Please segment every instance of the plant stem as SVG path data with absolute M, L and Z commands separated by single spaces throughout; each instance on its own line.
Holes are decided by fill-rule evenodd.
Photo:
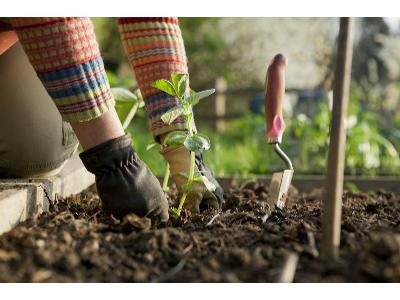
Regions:
M 196 152 L 192 151 L 190 153 L 190 164 L 189 177 L 188 181 L 191 183 L 192 182 L 194 178 L 195 164 L 195 153 Z
M 167 192 L 169 189 L 168 184 L 170 173 L 170 168 L 168 162 L 166 165 L 166 168 L 164 176 L 162 188 L 164 192 Z
M 181 198 L 177 211 L 177 217 L 179 217 L 183 207 L 184 203 L 189 192 L 194 178 L 195 162 L 195 152 L 191 150 L 190 155 L 190 162 L 189 177 L 187 183 L 189 188 L 184 192 Z M 187 116 L 185 116 L 185 118 L 189 128 L 189 136 L 193 136 L 193 130 L 191 122 L 193 115 L 192 113 Z
M 190 153 L 190 166 L 188 182 L 188 186 L 191 187 L 194 178 L 195 162 L 195 153 L 196 152 L 192 151 Z M 183 207 L 183 205 L 189 192 L 190 191 L 185 191 L 183 194 L 178 207 L 178 216 L 180 216 L 181 211 Z
M 188 194 L 188 193 L 189 192 L 185 191 L 182 196 L 178 207 L 177 216 L 179 217 L 183 207 L 183 205 L 185 201 Z
M 139 103 L 140 102 L 136 101 L 131 108 L 122 125 L 124 130 L 126 130 L 131 122 L 137 111 L 139 106 Z
M 195 154 L 192 150 L 192 152 L 190 152 L 190 160 L 189 177 L 187 182 L 189 187 L 191 187 L 193 181 L 194 173 L 194 168 L 195 162 L 196 156 L 195 158 Z M 182 196 L 180 203 L 179 201 L 178 212 L 178 218 L 181 214 L 181 212 L 187 196 L 189 193 L 189 191 L 185 191 Z M 188 121 L 189 129 L 189 135 L 192 136 L 193 134 L 193 129 L 191 125 L 192 114 L 190 114 L 186 120 L 187 123 Z

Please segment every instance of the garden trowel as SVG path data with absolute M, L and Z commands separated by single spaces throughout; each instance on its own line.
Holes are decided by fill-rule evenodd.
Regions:
M 268 67 L 266 79 L 265 95 L 264 99 L 265 105 L 265 112 L 267 128 L 267 137 L 268 143 L 272 145 L 273 149 L 285 164 L 285 169 L 272 173 L 272 179 L 270 185 L 269 194 L 267 202 L 269 207 L 269 211 L 272 212 L 276 206 L 282 209 L 285 205 L 287 195 L 294 171 L 290 159 L 282 150 L 279 146 L 282 141 L 282 136 L 285 126 L 282 115 L 282 106 L 285 90 L 285 70 L 287 63 L 287 59 L 281 54 L 277 54 L 272 60 Z

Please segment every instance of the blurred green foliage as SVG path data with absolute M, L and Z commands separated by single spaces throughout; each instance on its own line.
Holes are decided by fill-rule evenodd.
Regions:
M 127 58 L 122 48 L 122 45 L 120 39 L 120 35 L 118 31 L 117 22 L 116 18 L 102 18 L 96 17 L 98 18 L 91 18 L 94 25 L 97 40 L 100 46 L 101 51 L 103 59 L 108 70 L 115 72 L 117 72 L 119 66 L 123 61 L 127 61 Z
M 355 45 L 355 53 L 353 63 L 353 76 L 347 121 L 346 174 L 369 175 L 400 175 L 399 151 L 400 147 L 400 114 L 398 113 L 400 100 L 400 85 L 396 76 L 387 78 L 387 68 L 392 59 L 382 58 L 382 51 L 386 46 L 384 36 L 396 37 L 388 29 L 381 17 L 360 19 L 360 33 Z M 217 175 L 232 175 L 267 174 L 283 165 L 266 141 L 265 134 L 265 121 L 263 116 L 246 114 L 243 118 L 228 122 L 226 131 L 218 134 L 211 130 L 201 129 L 211 140 L 211 151 L 205 153 L 205 158 Z M 229 81 L 229 88 L 246 80 L 233 66 L 236 58 L 233 50 L 241 45 L 248 46 L 245 42 L 234 44 L 229 40 L 229 31 L 223 33 L 222 18 L 180 18 L 181 29 L 184 38 L 190 71 L 191 83 L 196 90 L 212 85 L 218 76 L 223 76 Z M 282 146 L 291 158 L 297 174 L 321 174 L 325 172 L 328 141 L 330 111 L 324 99 L 315 102 L 316 112 L 312 117 L 297 113 L 291 120 L 286 120 L 287 125 Z M 111 86 L 133 88 L 136 84 L 126 57 L 122 50 L 115 18 L 94 18 L 95 28 L 107 69 Z M 165 167 L 165 162 L 156 150 L 146 151 L 147 145 L 153 141 L 143 109 L 138 112 L 129 129 L 136 149 L 155 174 L 162 175 Z M 323 50 L 317 64 L 322 66 L 320 87 L 326 90 L 330 89 L 334 63 L 334 51 Z M 117 103 L 117 108 L 122 118 L 128 109 Z M 331 46 L 322 40 L 319 45 L 325 49 Z M 254 64 L 260 60 L 253 53 Z M 248 38 L 254 39 L 256 32 Z M 271 36 L 261 38 L 271 40 Z M 239 52 L 240 56 L 244 56 L 245 52 Z M 275 30 L 279 36 L 280 30 Z
M 238 175 L 267 174 L 284 166 L 282 162 L 273 151 L 271 146 L 266 141 L 264 116 L 248 114 L 242 118 L 229 122 L 225 131 L 218 134 L 211 130 L 201 130 L 211 138 L 211 151 L 205 152 L 205 159 L 217 176 L 228 175 Z M 357 100 L 358 90 L 353 84 L 348 116 L 346 120 L 347 134 L 345 172 L 352 175 L 398 175 L 400 171 L 399 145 L 390 140 L 396 140 L 395 132 L 387 136 L 381 130 L 379 115 L 369 112 L 363 111 Z M 330 118 L 330 112 L 325 100 L 318 103 L 315 115 L 312 119 L 301 113 L 290 120 L 286 120 L 287 125 L 283 140 L 282 147 L 292 160 L 296 174 L 321 174 L 325 173 L 328 148 L 328 138 Z M 143 118 L 136 118 L 128 129 L 132 136 L 134 145 L 140 156 L 155 174 L 162 175 L 165 169 L 165 163 L 156 150 L 146 150 L 147 145 L 152 142 L 152 137 L 147 127 L 147 121 Z
M 283 165 L 266 141 L 265 132 L 265 121 L 263 116 L 254 116 L 250 115 L 242 119 L 231 123 L 223 134 L 211 136 L 212 149 L 205 157 L 218 175 L 228 175 L 237 174 L 241 175 L 254 174 L 267 174 Z M 352 115 L 346 119 L 352 126 L 347 129 L 346 158 L 346 173 L 354 175 L 376 175 L 380 174 L 391 175 L 399 175 L 400 165 L 399 153 L 391 142 L 380 133 L 376 116 L 369 113 L 361 119 L 357 119 L 357 115 Z M 330 113 L 328 107 L 325 103 L 321 103 L 313 120 L 304 115 L 300 115 L 287 122 L 287 128 L 285 132 L 282 147 L 292 160 L 296 174 L 321 174 L 325 173 L 328 148 L 329 119 Z
M 195 84 L 194 89 L 202 89 L 214 84 L 216 78 L 219 76 L 225 77 L 228 81 L 237 80 L 236 75 L 233 71 L 229 62 L 233 60 L 229 51 L 227 51 L 228 45 L 224 42 L 223 33 L 218 29 L 218 25 L 222 18 L 208 18 L 204 17 L 200 18 L 188 18 L 184 17 L 179 19 L 180 26 L 186 50 L 191 77 L 191 81 Z

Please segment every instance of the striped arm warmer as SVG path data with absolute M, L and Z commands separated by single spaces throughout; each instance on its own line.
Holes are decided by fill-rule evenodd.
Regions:
M 152 82 L 159 79 L 170 79 L 171 73 L 188 73 L 187 60 L 183 41 L 177 18 L 118 18 L 118 25 L 123 46 L 136 77 L 140 89 L 145 101 L 147 114 L 149 118 L 151 130 L 154 137 L 164 134 L 173 130 L 186 130 L 188 129 L 183 118 L 179 117 L 170 125 L 165 124 L 161 119 L 161 115 L 178 104 L 178 99 L 165 93 L 151 87 Z
M 16 31 L 22 45 L 38 76 L 55 103 L 64 120 L 70 122 L 78 122 L 90 120 L 99 117 L 114 105 L 114 99 L 111 93 L 108 81 L 90 18 L 8 18 L 9 21 Z

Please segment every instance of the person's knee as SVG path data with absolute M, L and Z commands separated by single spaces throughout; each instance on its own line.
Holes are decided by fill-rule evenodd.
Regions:
M 73 154 L 77 148 L 78 143 L 68 123 L 60 122 L 59 126 L 56 126 L 47 132 L 43 131 L 35 126 L 28 131 L 17 128 L 13 131 L 13 137 L 4 135 L 4 132 L 0 133 L 0 177 L 47 177 L 52 176 L 59 172 L 64 164 Z
M 34 71 L 19 42 L 0 56 L 0 176 L 29 177 L 50 172 L 60 167 L 76 150 L 78 143 L 69 123 L 63 122 L 60 115 L 53 102 Z

